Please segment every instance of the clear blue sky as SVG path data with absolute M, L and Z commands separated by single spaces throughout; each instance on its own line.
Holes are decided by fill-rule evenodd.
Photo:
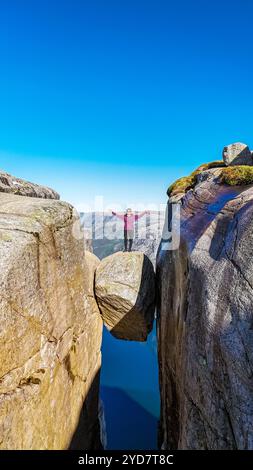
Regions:
M 0 167 L 18 176 L 49 185 L 58 190 L 63 198 L 79 206 L 83 202 L 91 203 L 96 195 L 103 195 L 107 204 L 136 202 L 157 203 L 166 201 L 166 188 L 173 179 L 186 173 L 201 163 L 220 158 L 223 146 L 234 141 L 244 141 L 253 147 L 253 94 L 252 90 L 253 72 L 253 2 L 249 0 L 207 0 L 172 1 L 163 0 L 0 0 L 1 11 L 0 18 Z

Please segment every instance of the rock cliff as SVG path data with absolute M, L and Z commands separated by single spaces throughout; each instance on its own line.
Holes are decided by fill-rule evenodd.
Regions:
M 51 199 L 59 199 L 60 197 L 58 193 L 52 189 L 47 187 L 42 186 L 32 183 L 16 177 L 9 174 L 0 170 L 0 192 L 16 194 L 17 195 L 25 196 L 42 198 Z
M 101 447 L 99 423 L 99 375 L 101 360 L 102 321 L 117 339 L 145 341 L 153 326 L 155 297 L 157 301 L 157 324 L 161 403 L 160 442 L 164 449 L 253 449 L 253 397 L 252 393 L 253 341 L 253 169 L 250 158 L 252 154 L 245 144 L 234 144 L 223 149 L 224 163 L 219 161 L 203 165 L 187 177 L 182 178 L 170 186 L 165 230 L 157 256 L 157 278 L 156 289 L 153 265 L 145 254 L 139 252 L 125 253 L 119 252 L 100 260 L 84 248 L 88 247 L 80 236 L 79 218 L 72 206 L 58 200 L 59 196 L 52 190 L 0 173 L 0 356 L 0 449 L 95 449 Z M 180 244 L 171 251 L 167 249 L 173 204 L 180 204 Z
M 119 252 L 103 259 L 100 263 L 96 270 L 95 283 L 95 291 L 98 304 L 105 324 L 114 337 L 121 339 L 137 341 L 146 341 L 148 335 L 152 330 L 155 306 L 155 280 L 153 267 L 151 261 L 143 253 L 137 252 L 127 253 Z
M 14 192 L 23 196 L 6 193 L 12 192 L 12 184 L 9 179 L 3 181 L 1 173 L 0 196 L 0 355 L 0 449 L 60 449 L 73 448 L 86 449 L 99 447 L 98 401 L 99 374 L 101 359 L 100 349 L 102 330 L 102 321 L 94 296 L 93 288 L 95 264 L 84 252 L 83 241 L 73 237 L 72 228 L 78 217 L 72 207 L 66 203 L 55 200 L 59 197 L 54 191 L 28 185 L 13 185 L 19 190 Z
M 177 202 L 181 203 L 181 237 L 179 250 L 166 251 L 162 242 L 157 257 L 158 317 L 158 332 L 161 402 L 161 418 L 160 441 L 163 448 L 178 449 L 253 449 L 253 396 L 252 392 L 253 348 L 253 205 L 253 184 L 243 185 L 246 167 L 238 167 L 236 175 L 242 176 L 237 182 L 231 179 L 225 184 L 224 177 L 230 169 L 214 168 L 195 173 L 191 186 L 171 197 L 167 208 L 171 213 L 171 204 Z M 252 182 L 253 173 L 247 170 L 247 182 Z

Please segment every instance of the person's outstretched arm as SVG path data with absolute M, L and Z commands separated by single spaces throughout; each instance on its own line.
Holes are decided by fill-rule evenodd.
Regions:
M 117 217 L 122 220 L 124 220 L 124 215 L 118 214 L 116 212 L 112 211 L 112 215 L 113 215 Z
M 139 213 L 141 214 L 135 215 L 135 220 L 137 220 L 144 216 L 146 213 L 147 215 L 147 211 L 142 211 L 144 212 Z

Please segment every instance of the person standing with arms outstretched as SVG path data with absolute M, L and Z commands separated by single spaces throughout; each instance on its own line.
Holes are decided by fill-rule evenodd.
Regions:
M 147 214 L 147 211 L 141 212 L 141 213 L 137 215 L 133 214 L 132 209 L 128 208 L 125 213 L 124 215 L 116 213 L 117 212 L 112 211 L 112 214 L 120 219 L 124 222 L 124 244 L 125 248 L 124 251 L 132 252 L 132 247 L 134 235 L 134 223 L 140 218 Z

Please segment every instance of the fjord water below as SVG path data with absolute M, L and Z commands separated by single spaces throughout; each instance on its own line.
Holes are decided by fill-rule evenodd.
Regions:
M 120 449 L 129 450 L 157 449 L 158 426 L 160 399 L 159 395 L 158 368 L 156 340 L 156 331 L 155 326 L 146 343 L 119 340 L 114 338 L 104 327 L 102 350 L 101 391 L 101 398 L 103 402 L 106 426 L 107 442 L 107 449 L 112 450 Z

